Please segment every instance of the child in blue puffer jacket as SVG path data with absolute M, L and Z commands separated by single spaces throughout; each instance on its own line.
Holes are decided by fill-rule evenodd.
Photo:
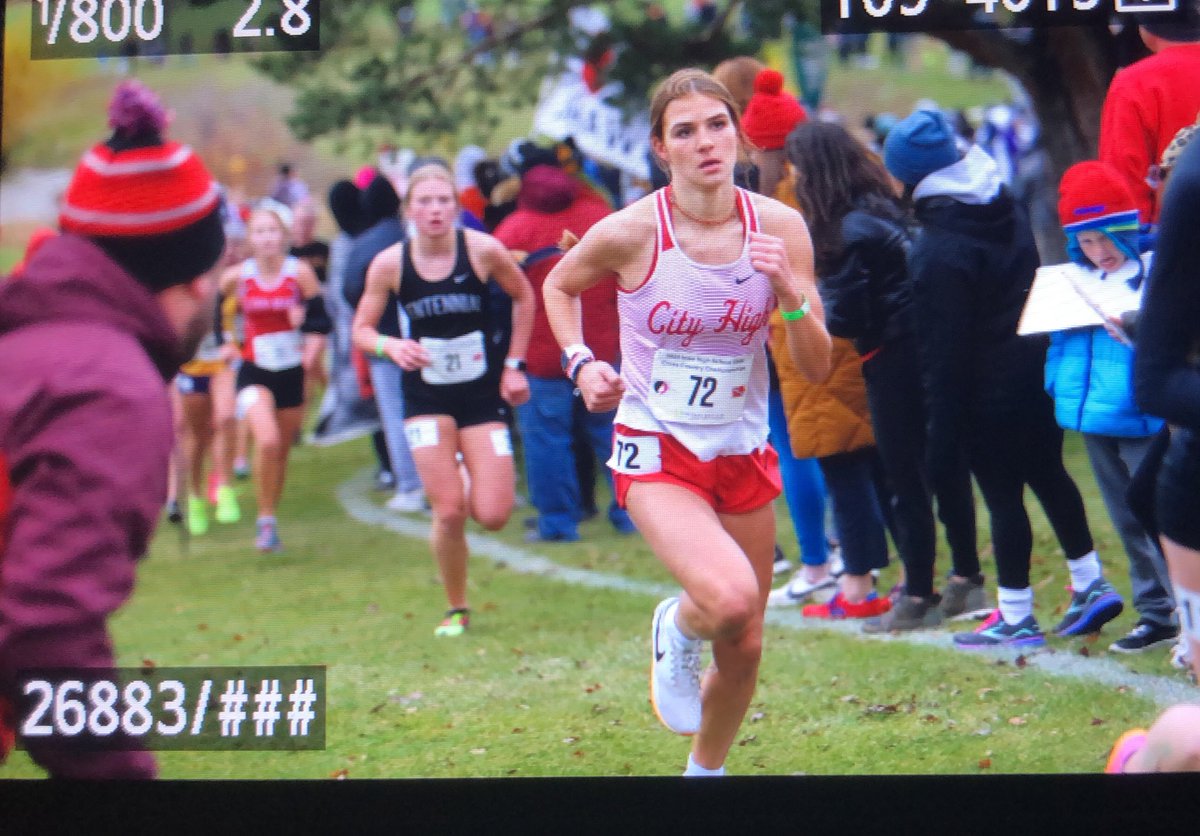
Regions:
M 1057 421 L 1063 428 L 1081 432 L 1104 502 L 1129 558 L 1134 605 L 1140 618 L 1130 632 L 1110 646 L 1115 652 L 1133 653 L 1171 644 L 1178 633 L 1166 564 L 1159 547 L 1135 518 L 1125 498 L 1131 475 L 1141 462 L 1163 421 L 1143 414 L 1134 403 L 1132 387 L 1133 349 L 1122 325 L 1123 317 L 1139 309 L 1147 269 L 1138 253 L 1138 216 L 1136 205 L 1119 174 L 1103 163 L 1087 160 L 1068 169 L 1060 185 L 1059 215 L 1068 240 L 1068 256 L 1084 270 L 1073 278 L 1076 289 L 1107 318 L 1105 324 L 1052 333 L 1046 364 L 1046 391 L 1054 398 Z

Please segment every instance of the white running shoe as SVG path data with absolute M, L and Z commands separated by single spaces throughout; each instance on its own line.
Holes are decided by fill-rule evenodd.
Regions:
M 701 718 L 700 677 L 701 641 L 681 641 L 678 630 L 669 630 L 667 626 L 675 617 L 679 599 L 674 596 L 659 603 L 654 613 L 652 631 L 651 702 L 658 719 L 670 730 L 680 735 L 693 735 L 699 731 Z
M 768 598 L 768 607 L 775 607 L 795 605 L 811 601 L 821 590 L 831 590 L 836 588 L 838 581 L 834 575 L 830 574 L 819 580 L 811 582 L 805 579 L 803 570 L 798 570 L 786 584 L 770 592 Z
M 389 510 L 406 513 L 422 512 L 425 508 L 425 497 L 422 489 L 418 488 L 408 491 L 398 491 L 387 501 L 386 506 Z

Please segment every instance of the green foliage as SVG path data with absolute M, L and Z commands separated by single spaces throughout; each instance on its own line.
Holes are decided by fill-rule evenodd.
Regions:
M 484 44 L 470 44 L 461 29 L 419 15 L 412 35 L 401 36 L 395 12 L 409 0 L 345 0 L 322 8 L 322 52 L 265 55 L 255 63 L 260 71 L 297 89 L 296 107 L 289 123 L 298 138 L 308 140 L 365 124 L 420 134 L 433 144 L 442 136 L 474 141 L 494 129 L 508 111 L 533 105 L 543 78 L 562 67 L 565 58 L 599 47 L 568 27 L 568 12 L 582 0 L 482 0 L 477 7 L 494 18 L 494 31 Z M 709 67 L 733 55 L 757 53 L 761 39 L 778 33 L 780 17 L 786 12 L 802 20 L 816 19 L 816 0 L 750 0 L 725 4 L 718 25 L 706 28 L 674 16 L 649 13 L 647 4 L 628 0 L 603 4 L 612 21 L 611 41 L 617 58 L 607 75 L 625 88 L 618 102 L 630 108 L 644 107 L 652 84 L 685 65 Z M 738 9 L 745 6 L 749 36 L 737 35 Z

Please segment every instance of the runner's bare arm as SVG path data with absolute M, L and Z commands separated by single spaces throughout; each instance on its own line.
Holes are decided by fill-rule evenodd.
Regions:
M 581 294 L 614 272 L 622 276 L 631 273 L 630 267 L 646 252 L 652 250 L 654 230 L 652 214 L 648 223 L 641 216 L 642 201 L 603 219 L 595 225 L 569 250 L 548 275 L 543 286 L 543 297 L 550 326 L 560 347 L 583 343 L 582 316 L 578 298 Z
M 398 291 L 401 260 L 402 244 L 396 244 L 379 253 L 372 261 L 368 269 L 364 291 L 356 310 L 352 325 L 352 337 L 355 347 L 370 355 L 386 355 L 404 370 L 409 371 L 429 365 L 428 353 L 416 341 L 386 337 L 379 334 L 377 326 L 386 306 L 389 294 Z
M 543 293 L 550 326 L 561 348 L 583 344 L 582 312 L 579 297 L 583 292 L 614 272 L 622 283 L 630 276 L 636 275 L 645 254 L 653 249 L 654 231 L 652 207 L 643 201 L 602 220 L 590 229 L 551 271 L 544 284 Z M 581 366 L 575 381 L 590 412 L 605 412 L 617 407 L 625 390 L 624 381 L 609 363 L 598 361 Z
M 823 305 L 816 288 L 812 245 L 807 226 L 799 213 L 775 201 L 760 201 L 764 233 L 751 233 L 750 254 L 752 265 L 769 277 L 782 311 L 797 312 L 806 302 L 811 310 L 799 319 L 786 321 L 789 351 L 797 367 L 806 378 L 817 383 L 825 381 L 831 370 L 831 339 L 825 327 Z

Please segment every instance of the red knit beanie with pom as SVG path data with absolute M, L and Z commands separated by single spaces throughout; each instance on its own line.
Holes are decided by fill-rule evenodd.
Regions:
M 135 80 L 120 83 L 108 108 L 112 137 L 86 152 L 75 171 L 64 197 L 59 219 L 61 231 L 90 238 L 140 282 L 154 291 L 189 282 L 209 269 L 218 261 L 224 246 L 220 196 L 216 183 L 192 148 L 164 140 L 162 135 L 169 117 L 155 94 Z
M 783 91 L 784 77 L 778 70 L 767 68 L 760 71 L 754 82 L 754 93 L 747 104 L 741 120 L 744 133 L 759 150 L 778 150 L 784 147 L 786 137 L 794 127 L 807 119 L 807 114 L 803 106 L 791 95 Z

